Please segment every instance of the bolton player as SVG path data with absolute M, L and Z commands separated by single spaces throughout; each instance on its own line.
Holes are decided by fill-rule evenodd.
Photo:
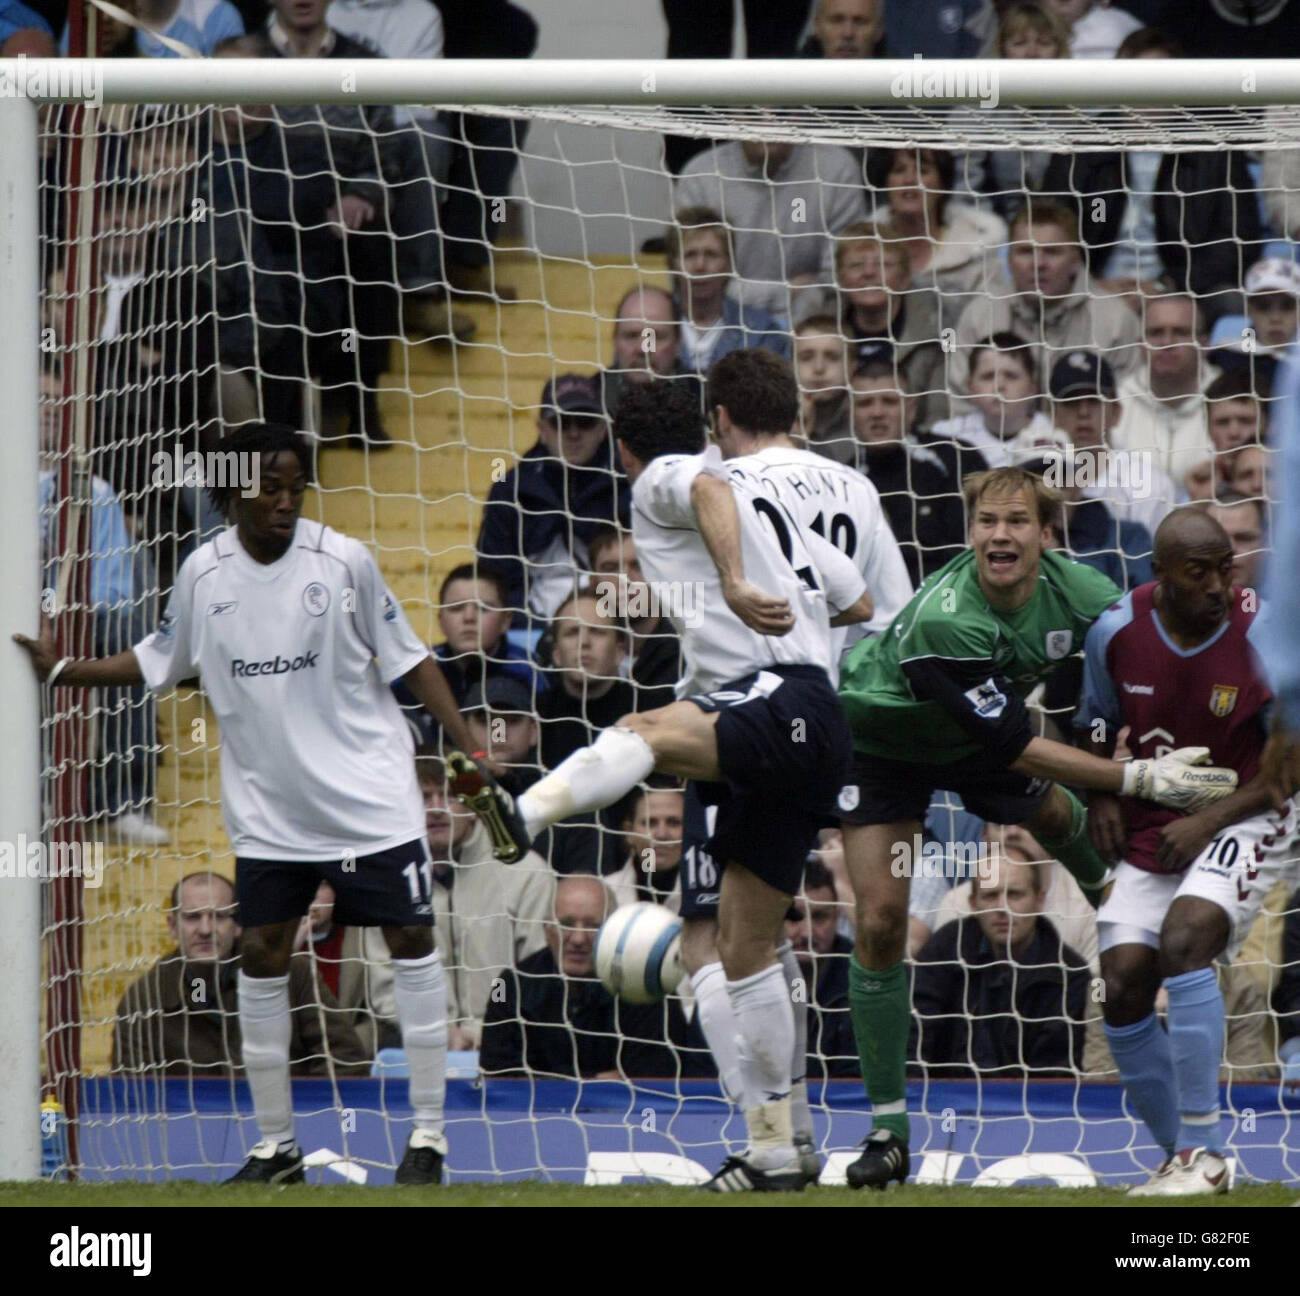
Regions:
M 1134 757 L 1153 757 L 1178 744 L 1205 746 L 1216 763 L 1237 771 L 1237 791 L 1194 814 L 1182 815 L 1149 803 L 1093 792 L 1089 807 L 1090 829 L 1102 853 L 1119 858 L 1113 889 L 1098 913 L 1105 1031 L 1130 1100 L 1167 1158 L 1148 1182 L 1133 1189 L 1131 1196 L 1169 1196 L 1227 1192 L 1229 1185 L 1219 1118 L 1219 1072 L 1225 1037 L 1225 1010 L 1214 966 L 1220 955 L 1235 956 L 1274 883 L 1296 871 L 1298 809 L 1292 797 L 1274 810 L 1269 779 L 1260 770 L 1274 697 L 1255 653 L 1264 614 L 1257 615 L 1252 594 L 1232 585 L 1233 550 L 1230 538 L 1216 520 L 1200 510 L 1179 510 L 1163 521 L 1153 541 L 1156 581 L 1135 588 L 1096 622 L 1086 638 L 1083 701 L 1074 723 L 1094 751 L 1108 755 L 1125 727 Z M 1168 995 L 1168 1033 L 1154 1011 L 1162 981 Z
M 610 804 L 654 771 L 691 779 L 698 799 L 717 808 L 713 831 L 703 848 L 726 866 L 719 885 L 718 945 L 738 1041 L 736 1069 L 750 1142 L 746 1155 L 728 1158 L 708 1186 L 715 1191 L 794 1191 L 806 1183 L 793 1142 L 790 1099 L 794 1025 L 786 978 L 774 951 L 816 833 L 833 819 L 837 783 L 847 769 L 850 736 L 831 680 L 830 624 L 869 620 L 872 608 L 861 575 L 849 560 L 814 534 L 804 534 L 788 514 L 728 475 L 716 447 L 706 451 L 698 398 L 669 384 L 628 389 L 615 416 L 615 433 L 622 463 L 632 485 L 633 532 L 640 564 L 647 581 L 699 581 L 703 616 L 673 619 L 682 640 L 685 671 L 676 703 L 625 717 L 521 795 L 515 805 L 463 755 L 449 758 L 461 772 L 455 788 L 491 829 L 502 858 L 513 858 L 548 824 Z
M 787 511 L 805 532 L 812 531 L 845 554 L 861 572 L 874 604 L 870 621 L 832 631 L 832 662 L 837 664 L 847 637 L 884 631 L 914 593 L 899 546 L 884 514 L 876 488 L 862 473 L 797 446 L 790 433 L 800 408 L 798 386 L 789 363 L 766 349 L 735 350 L 714 364 L 708 372 L 706 402 L 712 431 L 731 475 L 756 499 L 770 499 L 773 517 Z M 692 982 L 701 1026 L 728 1093 L 737 1093 L 736 1031 L 717 949 L 718 864 L 702 850 L 708 822 L 704 809 L 693 796 L 687 806 L 681 915 L 683 960 Z M 807 1053 L 807 994 L 796 993 L 804 978 L 788 940 L 776 950 L 791 987 L 795 1022 L 792 1086 L 792 1117 L 795 1140 L 807 1178 L 814 1182 L 820 1169 L 804 1075 Z
M 300 515 L 312 457 L 303 439 L 289 427 L 245 424 L 221 448 L 261 459 L 260 494 L 244 499 L 236 488 L 214 488 L 210 496 L 231 524 L 184 561 L 159 628 L 130 651 L 99 660 L 56 660 L 48 625 L 37 642 L 15 634 L 46 683 L 88 687 L 145 683 L 159 695 L 197 674 L 220 725 L 223 820 L 236 858 L 236 890 L 243 935 L 238 1002 L 243 1051 L 260 1138 L 233 1182 L 287 1183 L 303 1180 L 303 1156 L 293 1134 L 289 1071 L 289 963 L 298 926 L 323 878 L 336 892 L 335 919 L 346 925 L 381 926 L 393 957 L 397 1012 L 407 1055 L 415 1126 L 396 1176 L 401 1183 L 440 1183 L 446 1147 L 444 1132 L 446 993 L 443 969 L 432 939 L 431 866 L 409 732 L 388 685 L 400 678 L 460 744 L 470 740 L 447 684 L 425 644 L 415 635 L 368 551 L 357 541 Z
M 934 790 L 956 791 L 970 812 L 990 822 L 1022 824 L 1073 874 L 1096 904 L 1101 899 L 1110 871 L 1089 840 L 1086 810 L 1067 785 L 1139 796 L 1178 808 L 1195 809 L 1232 791 L 1237 776 L 1229 770 L 1200 768 L 1206 750 L 1191 747 L 1125 765 L 1034 735 L 1024 698 L 1058 663 L 1081 648 L 1090 625 L 1122 594 L 1104 575 L 1047 549 L 1060 507 L 1060 496 L 1023 468 L 1003 467 L 966 478 L 970 547 L 928 578 L 885 635 L 856 645 L 843 666 L 840 691 L 853 732 L 855 769 L 840 798 L 845 853 L 856 900 L 856 943 L 850 967 L 850 1012 L 872 1113 L 872 1127 L 859 1158 L 846 1169 L 850 1186 L 883 1189 L 893 1179 L 907 1179 L 909 1127 L 905 1096 L 905 1052 L 911 1018 L 904 966 L 910 870 L 897 868 L 896 844 L 916 842 Z

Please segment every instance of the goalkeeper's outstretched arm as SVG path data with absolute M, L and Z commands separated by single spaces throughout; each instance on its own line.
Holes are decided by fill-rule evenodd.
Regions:
M 1236 771 L 1208 765 L 1208 748 L 1182 748 L 1155 759 L 1120 762 L 1105 759 L 1049 739 L 1034 736 L 1010 769 L 1035 777 L 1046 777 L 1067 785 L 1150 800 L 1170 808 L 1191 812 L 1217 801 L 1235 791 L 1237 781 Z

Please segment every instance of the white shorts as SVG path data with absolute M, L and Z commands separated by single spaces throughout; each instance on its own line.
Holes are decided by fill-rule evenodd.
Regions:
M 1150 873 L 1125 862 L 1118 864 L 1113 890 L 1097 914 L 1099 952 L 1124 944 L 1142 944 L 1158 950 L 1163 920 L 1176 896 L 1195 896 L 1215 903 L 1229 916 L 1230 936 L 1223 958 L 1231 962 L 1244 943 L 1264 900 L 1279 879 L 1290 879 L 1293 886 L 1300 872 L 1300 809 L 1293 797 L 1280 814 L 1272 810 L 1237 823 L 1211 841 L 1184 872 L 1175 874 Z

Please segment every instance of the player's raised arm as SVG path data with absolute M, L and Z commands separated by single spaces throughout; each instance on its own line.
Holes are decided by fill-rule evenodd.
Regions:
M 732 488 L 726 479 L 701 472 L 691 485 L 691 501 L 700 533 L 718 572 L 727 605 L 743 623 L 760 634 L 779 636 L 788 633 L 794 626 L 794 617 L 787 600 L 768 594 L 745 580 L 741 548 L 739 516 Z
M 132 649 L 105 658 L 91 659 L 58 658 L 54 643 L 52 625 L 48 619 L 43 619 L 39 637 L 35 640 L 16 632 L 12 637 L 14 641 L 27 652 L 38 677 L 43 682 L 67 686 L 96 687 L 141 684 L 143 680 L 140 663 Z

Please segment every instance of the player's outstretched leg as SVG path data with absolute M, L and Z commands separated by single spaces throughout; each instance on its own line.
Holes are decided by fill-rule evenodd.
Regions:
M 225 1183 L 256 1183 L 276 1185 L 300 1182 L 304 1179 L 303 1156 L 294 1136 L 289 1071 L 291 1031 L 288 962 L 299 919 L 295 918 L 282 923 L 246 929 L 243 934 L 240 970 L 238 974 L 238 1005 L 243 1057 L 260 1138 L 242 1168 Z
M 706 1187 L 713 1192 L 786 1192 L 803 1190 L 805 1179 L 793 1141 L 790 1097 L 794 1028 L 793 1013 L 784 971 L 774 958 L 775 936 L 789 905 L 789 898 L 734 861 L 728 861 L 722 880 L 719 920 L 719 948 L 727 974 L 727 988 L 736 1022 L 744 1111 L 750 1144 L 742 1156 L 730 1156 Z
M 1074 793 L 1057 784 L 1051 790 L 1034 816 L 1021 825 L 1033 833 L 1053 859 L 1059 860 L 1077 881 L 1084 895 L 1096 909 L 1104 902 L 1115 874 L 1092 844 L 1088 830 L 1087 810 Z
M 896 858 L 895 843 L 917 841 L 922 830 L 920 821 L 862 826 L 845 823 L 843 831 L 846 861 L 855 892 L 857 934 L 850 969 L 850 1009 L 864 1084 L 872 1105 L 872 1127 L 859 1158 L 848 1166 L 846 1176 L 851 1187 L 883 1190 L 892 1181 L 905 1182 L 910 1167 L 909 1144 L 910 1126 L 906 1105 L 906 1047 L 911 1022 L 909 990 L 903 962 L 906 945 L 909 875 L 895 876 L 890 864 Z
M 1180 895 L 1173 901 L 1162 928 L 1160 960 L 1169 1002 L 1168 1033 L 1179 1118 L 1174 1154 L 1148 1183 L 1131 1190 L 1134 1196 L 1176 1196 L 1227 1193 L 1229 1183 L 1220 1130 L 1219 1077 L 1226 1031 L 1225 1009 L 1213 962 L 1229 941 L 1228 915 L 1217 904 L 1197 896 Z
M 447 760 L 452 772 L 451 789 L 487 826 L 496 858 L 512 863 L 528 851 L 533 839 L 545 828 L 571 816 L 600 809 L 618 800 L 655 769 L 655 754 L 644 737 L 621 724 L 602 731 L 594 743 L 573 753 L 515 801 L 498 785 L 491 775 L 462 753 L 450 752 Z
M 447 1148 L 444 1126 L 447 1033 L 445 976 L 439 953 L 432 948 L 432 931 L 428 928 L 384 928 L 384 935 L 393 957 L 396 1012 L 409 1068 L 409 1096 L 414 1115 L 414 1129 L 394 1179 L 397 1184 L 416 1185 L 441 1184 Z
M 814 1127 L 808 1097 L 807 1078 L 808 999 L 810 991 L 793 950 L 792 943 L 787 940 L 778 947 L 776 953 L 786 979 L 794 1020 L 794 1039 L 791 1063 L 791 1110 L 794 1144 L 799 1156 L 800 1167 L 807 1183 L 814 1184 L 819 1181 L 823 1160 L 817 1150 Z

